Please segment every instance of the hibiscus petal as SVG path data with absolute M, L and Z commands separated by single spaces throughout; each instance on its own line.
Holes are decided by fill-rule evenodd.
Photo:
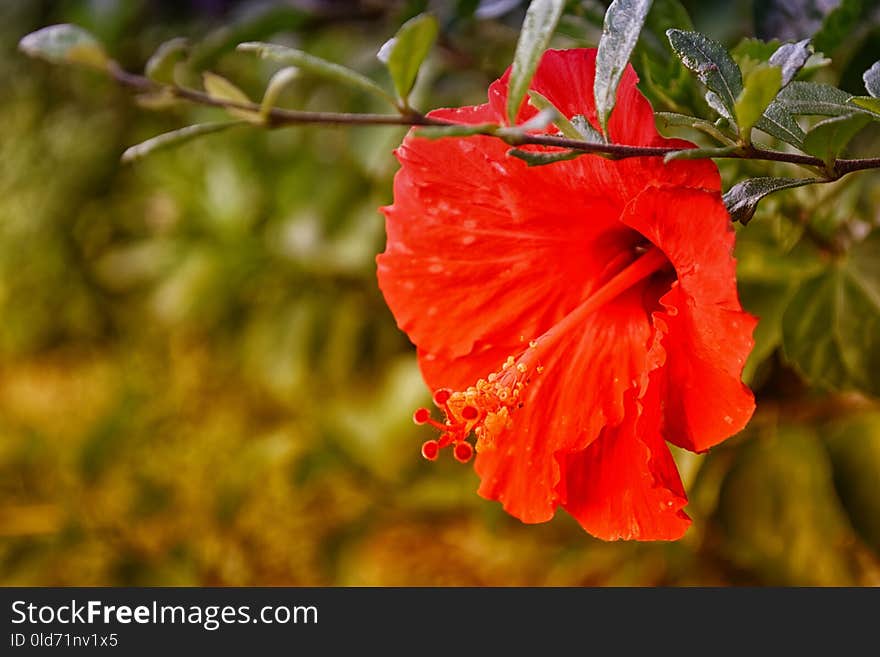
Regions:
M 458 358 L 483 344 L 513 349 L 521 336 L 529 338 L 544 332 L 590 293 L 610 254 L 628 249 L 633 239 L 616 221 L 625 204 L 647 186 L 671 183 L 718 189 L 718 173 L 712 162 L 677 162 L 665 167 L 657 158 L 636 158 L 614 162 L 593 155 L 534 169 L 507 155 L 508 146 L 496 138 L 477 136 L 466 138 L 448 138 L 432 141 L 408 136 L 397 153 L 402 165 L 394 181 L 395 203 L 385 209 L 388 240 L 386 252 L 378 257 L 378 282 L 399 325 L 419 347 L 439 357 Z M 547 51 L 532 84 L 569 113 L 594 113 L 591 89 L 596 54 L 590 50 Z M 657 136 L 650 107 L 635 87 L 636 75 L 630 71 L 624 76 L 619 93 L 619 137 L 630 142 L 672 143 Z M 434 111 L 431 116 L 464 123 L 479 123 L 502 118 L 491 105 Z M 504 78 L 491 87 L 490 100 L 507 93 Z
M 558 109 L 568 117 L 579 115 L 585 116 L 596 130 L 600 130 L 593 93 L 596 53 L 596 49 L 572 49 L 568 50 L 550 50 L 545 53 L 531 87 L 546 97 Z M 612 143 L 636 145 L 658 145 L 665 140 L 656 132 L 653 110 L 647 100 L 637 89 L 638 78 L 632 66 L 627 66 L 620 80 L 615 108 L 609 122 L 609 133 Z
M 399 325 L 418 346 L 439 356 L 457 357 L 469 353 L 478 342 L 515 349 L 521 336 L 528 340 L 540 335 L 574 307 L 591 291 L 607 264 L 607 255 L 628 248 L 635 235 L 617 222 L 621 203 L 591 191 L 581 175 L 566 175 L 565 170 L 529 169 L 524 162 L 506 156 L 507 145 L 491 137 L 430 140 L 408 138 L 397 154 L 403 166 L 394 179 L 395 204 L 386 208 L 387 250 L 377 258 L 379 285 Z
M 543 372 L 532 376 L 532 382 L 525 388 L 522 407 L 515 412 L 507 429 L 495 438 L 495 449 L 479 451 L 475 468 L 482 481 L 478 493 L 486 498 L 500 501 L 508 512 L 526 522 L 541 522 L 550 518 L 559 502 L 558 487 L 560 476 L 559 460 L 567 452 L 582 450 L 598 437 L 604 426 L 620 424 L 624 419 L 624 393 L 635 388 L 646 370 L 647 351 L 653 331 L 642 303 L 643 286 L 639 284 L 592 315 L 542 357 Z M 429 383 L 435 375 L 441 381 L 446 371 L 423 367 Z M 452 365 L 468 368 L 467 358 Z
M 633 158 L 612 162 L 594 156 L 577 161 L 591 163 L 592 185 L 605 186 L 612 195 L 621 194 L 628 200 L 648 185 L 679 185 L 709 190 L 720 190 L 720 179 L 717 168 L 711 160 L 680 161 L 664 164 L 660 158 Z M 599 128 L 593 93 L 595 70 L 596 49 L 547 50 L 541 59 L 530 88 L 541 94 L 569 119 L 577 115 L 586 117 L 595 129 Z M 615 107 L 610 118 L 608 128 L 611 143 L 628 145 L 685 148 L 694 147 L 692 143 L 682 140 L 664 138 L 657 132 L 652 107 L 637 87 L 639 79 L 633 67 L 628 64 L 619 83 Z M 495 121 L 503 122 L 506 115 L 506 103 L 510 68 L 489 88 L 489 101 Z M 538 113 L 525 98 L 516 122 L 521 123 Z
M 475 106 L 466 106 L 455 108 L 444 108 L 436 109 L 430 112 L 431 117 L 459 124 L 476 125 L 497 122 L 497 117 L 492 108 L 486 104 Z
M 632 247 L 634 236 L 616 221 L 628 196 L 639 192 L 646 181 L 645 172 L 628 164 L 589 157 L 536 169 L 506 155 L 506 145 L 491 137 L 474 137 L 466 139 L 408 140 L 398 151 L 403 167 L 395 179 L 395 204 L 386 208 L 387 250 L 377 259 L 379 284 L 399 325 L 417 345 L 435 354 L 456 357 L 469 353 L 479 341 L 513 349 L 522 335 L 528 339 L 542 333 L 578 304 L 594 287 L 611 257 Z M 625 176 L 617 171 L 625 164 L 630 170 Z
M 379 284 L 399 325 L 417 346 L 423 377 L 431 387 L 465 390 L 497 369 L 509 355 L 518 360 L 517 370 L 530 380 L 519 397 L 490 397 L 468 412 L 482 424 L 475 467 L 481 478 L 480 495 L 500 501 L 508 512 L 527 522 L 547 521 L 561 503 L 591 532 L 604 538 L 677 538 L 686 529 L 685 496 L 660 430 L 679 444 L 699 450 L 727 436 L 752 413 L 753 401 L 739 381 L 753 320 L 743 313 L 736 296 L 729 226 L 719 197 L 720 179 L 712 161 L 678 161 L 665 166 L 660 158 L 631 158 L 614 162 L 592 155 L 533 169 L 507 154 L 508 146 L 496 138 L 478 136 L 430 141 L 410 135 L 397 152 L 402 167 L 395 178 L 394 204 L 386 208 L 387 250 L 377 258 Z M 591 94 L 595 54 L 584 50 L 546 53 L 531 85 L 567 114 L 596 118 Z M 633 259 L 645 237 L 659 246 L 675 266 L 679 280 L 669 289 L 669 274 L 659 274 L 615 293 L 619 296 L 574 321 L 559 323 Z M 639 92 L 631 68 L 624 74 L 609 131 L 616 143 L 684 147 L 691 145 L 658 136 L 649 104 Z M 491 85 L 488 105 L 433 112 L 432 116 L 462 123 L 503 122 L 507 77 Z M 460 407 L 446 411 L 459 442 L 472 427 Z M 707 403 L 700 386 L 715 386 L 733 405 Z M 523 356 L 524 345 L 537 338 L 536 352 Z M 540 339 L 551 333 L 558 337 L 550 347 Z M 731 341 L 732 349 L 712 342 L 718 338 Z M 524 104 L 521 118 L 535 112 Z
M 651 403 L 642 409 L 641 404 L 630 399 L 626 421 L 618 427 L 607 427 L 599 438 L 581 452 L 566 456 L 563 466 L 566 497 L 563 506 L 590 534 L 605 540 L 674 540 L 680 538 L 690 525 L 690 519 L 682 510 L 687 500 L 675 463 L 658 429 L 659 421 L 657 403 Z
M 544 52 L 529 88 L 544 96 L 561 112 L 568 118 L 578 115 L 583 116 L 599 131 L 599 126 L 593 93 L 596 53 L 595 49 L 551 50 Z M 616 108 L 609 126 L 609 132 L 614 142 L 635 145 L 650 145 L 661 138 L 655 129 L 653 113 L 649 104 L 636 87 L 638 77 L 629 65 L 620 80 Z M 497 121 L 505 117 L 510 68 L 502 77 L 490 86 L 489 103 Z M 517 117 L 517 123 L 523 123 L 538 112 L 525 97 Z
M 654 313 L 654 323 L 660 333 L 656 349 L 664 351 L 665 428 L 666 440 L 693 451 L 703 451 L 743 429 L 755 409 L 753 394 L 741 381 L 742 368 L 753 345 L 752 332 L 757 320 L 743 310 L 737 295 L 733 249 L 735 235 L 719 195 L 690 190 L 647 190 L 631 204 L 622 221 L 637 230 L 663 250 L 676 269 L 679 281 L 659 301 L 665 309 Z

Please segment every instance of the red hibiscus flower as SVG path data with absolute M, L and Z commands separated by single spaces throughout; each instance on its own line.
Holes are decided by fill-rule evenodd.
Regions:
M 450 445 L 456 458 L 468 462 L 475 448 L 481 496 L 499 501 L 508 512 L 526 522 L 547 522 L 561 505 L 591 534 L 604 539 L 677 539 L 687 530 L 686 495 L 666 441 L 693 451 L 704 451 L 743 428 L 754 410 L 753 396 L 740 379 L 756 320 L 741 309 L 735 284 L 734 234 L 720 196 L 720 176 L 711 160 L 664 163 L 657 157 L 613 161 L 592 155 L 535 168 L 507 154 L 509 147 L 495 137 L 479 136 L 430 141 L 410 134 L 396 152 L 402 166 L 394 180 L 394 204 L 385 208 L 388 247 L 377 259 L 379 284 L 399 325 L 417 347 L 420 367 L 445 420 L 433 420 L 427 408 L 416 411 L 415 422 L 434 424 L 442 434 L 422 447 L 424 456 L 434 459 L 441 448 Z M 592 91 L 595 71 L 595 49 L 545 52 L 531 86 L 570 118 L 580 114 L 598 129 Z M 609 125 L 609 140 L 620 144 L 681 147 L 689 144 L 659 137 L 649 103 L 636 88 L 637 77 L 630 67 L 623 77 Z M 504 123 L 508 75 L 491 85 L 487 105 L 432 111 L 432 116 L 463 124 Z M 537 111 L 525 102 L 518 121 L 525 121 Z

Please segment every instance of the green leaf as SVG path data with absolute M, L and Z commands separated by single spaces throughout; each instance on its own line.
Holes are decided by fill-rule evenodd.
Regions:
M 783 141 L 799 148 L 803 147 L 804 134 L 793 116 L 799 115 L 812 115 L 839 116 L 852 114 L 855 109 L 850 101 L 853 97 L 846 92 L 829 85 L 800 81 L 794 81 L 783 88 L 767 108 L 755 127 Z
M 721 97 L 713 91 L 710 90 L 705 93 L 705 100 L 710 107 L 722 117 L 735 126 L 735 120 L 734 116 Z
M 135 97 L 136 102 L 139 106 L 152 111 L 156 111 L 167 110 L 182 103 L 181 99 L 177 96 L 168 88 L 162 88 L 156 91 L 139 94 Z
M 174 75 L 177 64 L 185 59 L 189 49 L 189 45 L 187 39 L 181 37 L 172 39 L 161 44 L 147 62 L 145 66 L 145 76 L 155 81 L 164 84 L 175 84 L 175 79 Z
M 104 70 L 110 61 L 103 47 L 95 37 L 85 30 L 78 26 L 70 24 L 58 24 L 43 28 L 27 35 L 20 40 L 18 45 L 20 50 L 29 56 L 46 60 L 52 63 L 75 64 L 84 65 Z
M 666 154 L 663 159 L 664 163 L 679 160 L 685 160 L 706 159 L 716 157 L 724 157 L 737 151 L 739 147 L 736 145 L 729 145 L 731 146 L 703 148 L 692 148 L 675 151 Z
M 431 139 L 438 139 L 446 137 L 466 137 L 481 134 L 491 134 L 497 130 L 499 126 L 491 123 L 485 123 L 481 124 L 468 124 L 444 126 L 430 126 L 418 128 L 415 132 L 415 136 Z
M 247 42 L 237 45 L 237 51 L 251 52 L 262 58 L 298 67 L 314 75 L 373 94 L 392 104 L 396 105 L 393 97 L 372 80 L 353 70 L 302 51 L 275 44 L 259 42 Z
M 821 159 L 830 167 L 855 135 L 870 122 L 870 116 L 860 113 L 829 118 L 818 123 L 806 133 L 803 146 L 804 151 Z
M 271 111 L 276 105 L 279 96 L 285 87 L 291 82 L 298 77 L 299 69 L 293 66 L 283 68 L 276 72 L 272 77 L 267 85 L 261 102 L 260 115 L 264 122 L 268 118 Z
M 203 82 L 205 90 L 212 98 L 246 104 L 251 102 L 250 98 L 239 88 L 235 84 L 219 75 L 211 72 L 203 72 Z
M 510 149 L 507 154 L 525 161 L 530 166 L 542 166 L 562 161 L 570 160 L 588 154 L 584 152 L 571 150 L 554 152 L 532 151 L 517 149 Z
M 832 63 L 831 59 L 824 56 L 823 52 L 813 52 L 807 60 L 803 67 L 802 71 L 808 75 L 814 73 L 820 69 L 829 67 Z
M 811 242 L 803 240 L 804 226 L 797 218 L 790 218 L 792 208 L 800 207 L 798 198 L 790 201 L 778 197 L 768 200 L 761 210 L 765 210 L 760 221 L 739 232 L 736 241 L 737 279 L 741 282 L 775 286 L 793 283 L 797 285 L 802 281 L 820 274 L 826 265 L 825 257 Z
M 869 95 L 875 98 L 880 98 L 880 61 L 876 61 L 863 75 L 863 80 Z
M 851 557 L 843 546 L 851 545 L 854 536 L 834 489 L 830 460 L 826 451 L 812 427 L 781 424 L 776 422 L 751 433 L 730 457 L 735 461 L 720 489 L 716 514 L 718 550 L 732 563 L 769 585 L 819 586 L 857 583 Z
M 850 38 L 862 17 L 862 0 L 842 0 L 825 18 L 821 28 L 813 37 L 813 43 L 816 49 L 825 53 L 829 54 Z
M 755 127 L 784 142 L 800 148 L 805 135 L 792 114 L 788 112 L 784 106 L 775 102 L 771 102 L 760 119 L 756 122 Z
M 849 103 L 857 106 L 862 109 L 867 111 L 874 120 L 880 120 L 880 98 L 864 97 L 855 97 L 855 96 L 849 99 Z
M 696 114 L 695 104 L 699 107 L 702 94 L 696 95 L 697 87 L 689 73 L 678 58 L 671 52 L 666 35 L 667 29 L 676 28 L 693 30 L 693 23 L 679 0 L 654 0 L 648 13 L 638 41 L 630 59 L 639 72 L 640 80 L 639 87 L 648 96 L 655 108 L 661 108 L 680 113 Z
M 690 74 L 677 58 L 670 58 L 665 61 L 643 50 L 635 53 L 633 59 L 640 75 L 639 86 L 655 108 L 686 114 L 699 112 L 695 108 L 702 105 L 702 91 L 697 96 L 694 92 L 697 87 Z
M 231 82 L 219 75 L 209 72 L 203 72 L 203 83 L 206 91 L 212 98 L 223 101 L 228 101 L 240 104 L 250 104 L 251 100 L 244 92 Z M 260 114 L 256 112 L 239 108 L 229 107 L 225 110 L 231 115 L 252 122 L 257 123 L 262 121 Z
M 755 69 L 759 67 L 763 67 L 768 63 L 770 58 L 778 49 L 780 45 L 779 41 L 775 39 L 768 42 L 756 38 L 746 37 L 730 50 L 730 54 L 738 66 L 744 80 Z
M 796 199 L 789 203 L 782 199 L 770 199 L 761 208 L 763 212 L 760 221 L 752 222 L 747 229 L 739 231 L 736 242 L 737 286 L 744 309 L 759 319 L 753 334 L 754 346 L 743 369 L 743 380 L 753 387 L 761 386 L 761 376 L 774 368 L 772 363 L 765 363 L 781 344 L 782 336 L 781 324 L 783 313 L 802 280 L 814 276 L 824 268 L 825 263 L 817 249 L 808 241 L 801 239 L 804 231 L 803 225 L 795 219 L 790 219 L 788 208 L 797 203 Z
M 833 263 L 821 274 L 805 282 L 792 300 L 783 317 L 783 344 L 785 356 L 811 384 L 823 389 L 856 390 L 880 396 L 880 288 L 880 232 L 876 232 L 865 241 L 852 247 L 844 259 Z
M 230 121 L 226 122 L 220 122 L 197 124 L 159 135 L 127 149 L 121 156 L 121 162 L 129 163 L 160 150 L 181 144 L 201 136 L 226 130 L 233 127 L 244 125 L 245 121 Z
M 798 179 L 763 177 L 758 177 L 741 181 L 728 190 L 723 196 L 723 200 L 733 222 L 748 223 L 754 214 L 758 203 L 762 198 L 771 193 L 782 190 L 820 182 L 820 179 Z
M 552 120 L 563 136 L 572 139 L 586 141 L 592 143 L 604 143 L 603 137 L 593 126 L 584 115 L 575 115 L 570 120 L 544 96 L 532 89 L 528 94 L 532 105 L 541 111 L 552 111 L 554 115 Z
M 810 46 L 810 39 L 805 39 L 794 43 L 786 43 L 779 47 L 772 55 L 769 60 L 770 65 L 781 67 L 782 72 L 782 87 L 788 85 L 805 65 L 812 53 L 812 49 Z
M 738 96 L 735 103 L 735 115 L 742 137 L 746 142 L 750 142 L 750 133 L 752 128 L 760 118 L 767 107 L 779 92 L 782 85 L 782 72 L 779 67 L 762 64 L 755 68 L 745 77 L 743 90 Z
M 651 0 L 614 0 L 608 8 L 605 16 L 602 34 L 598 46 L 594 84 L 594 95 L 598 119 L 603 133 L 607 135 L 607 123 L 615 104 L 618 85 L 635 46 L 651 5 Z
M 743 87 L 741 71 L 722 45 L 697 32 L 688 32 L 676 29 L 669 29 L 667 35 L 671 46 L 686 67 L 697 75 L 700 80 L 712 93 L 707 95 L 707 101 L 717 111 L 728 118 L 735 116 L 735 101 L 741 92 Z
M 535 91 L 529 91 L 528 94 L 532 105 L 540 111 L 552 110 L 555 114 L 553 121 L 563 136 L 572 139 L 582 139 L 583 135 L 580 132 L 546 97 Z
M 540 58 L 547 47 L 561 15 L 565 4 L 564 0 L 533 0 L 528 8 L 516 47 L 509 80 L 506 112 L 509 124 L 515 124 L 519 110 L 535 72 Z
M 439 28 L 436 18 L 429 14 L 421 14 L 405 22 L 392 39 L 385 43 L 379 52 L 378 57 L 387 67 L 399 98 L 404 107 L 408 107 L 407 100 L 416 80 L 420 68 L 437 38 Z
M 727 145 L 733 145 L 733 142 L 711 122 L 699 118 L 676 113 L 664 112 L 655 112 L 655 118 L 658 129 L 667 137 L 672 136 L 666 132 L 669 128 L 682 127 L 694 129 L 704 133 Z
M 795 115 L 811 115 L 838 116 L 853 113 L 853 107 L 848 102 L 852 95 L 842 90 L 832 86 L 819 83 L 799 81 L 794 81 L 782 89 L 770 107 L 776 106 L 780 111 Z
M 833 468 L 835 487 L 853 526 L 860 535 L 876 552 L 880 553 L 880 497 L 877 493 L 877 477 L 880 472 L 880 412 L 872 411 L 849 417 L 840 418 L 828 427 L 827 444 Z
M 778 40 L 767 42 L 756 38 L 746 37 L 730 50 L 730 54 L 744 72 L 746 67 L 750 68 L 761 63 L 767 62 L 770 58 L 778 49 L 780 44 Z
M 753 333 L 754 346 L 747 359 L 742 375 L 743 381 L 750 385 L 754 384 L 763 364 L 781 344 L 782 335 L 781 324 L 783 314 L 789 300 L 797 288 L 796 283 L 790 281 L 754 282 L 740 280 L 738 275 L 738 292 L 745 310 L 760 319 Z
M 571 123 L 580 134 L 582 140 L 592 143 L 603 143 L 604 139 L 601 133 L 595 129 L 586 116 L 582 115 L 576 115 L 571 119 Z

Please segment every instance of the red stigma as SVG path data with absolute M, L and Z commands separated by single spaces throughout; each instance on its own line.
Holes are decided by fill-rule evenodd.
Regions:
M 495 439 L 509 426 L 512 414 L 523 405 L 522 394 L 532 375 L 541 373 L 544 368 L 538 364 L 537 342 L 532 340 L 527 348 L 516 358 L 509 356 L 498 371 L 490 374 L 465 390 L 456 392 L 443 387 L 434 392 L 433 401 L 444 414 L 443 422 L 432 418 L 428 408 L 418 408 L 413 415 L 414 423 L 421 425 L 428 424 L 440 432 L 439 439 L 425 443 L 422 448 L 422 454 L 431 461 L 437 458 L 439 450 L 451 445 L 454 458 L 463 463 L 469 462 L 477 451 L 495 449 Z M 472 435 L 475 441 L 468 441 Z
M 439 407 L 443 407 L 452 395 L 452 391 L 446 388 L 441 388 L 434 392 L 433 399 L 434 403 Z
M 439 454 L 440 446 L 437 440 L 429 440 L 422 444 L 421 452 L 423 457 L 428 460 L 432 461 L 436 460 Z
M 462 463 L 467 463 L 473 457 L 474 449 L 470 443 L 466 442 L 461 442 L 456 444 L 453 450 L 453 454 L 456 460 Z

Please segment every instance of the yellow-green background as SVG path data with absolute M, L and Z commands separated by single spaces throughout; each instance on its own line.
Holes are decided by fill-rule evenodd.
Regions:
M 398 332 L 375 284 L 374 257 L 383 247 L 383 220 L 376 208 L 391 201 L 392 149 L 404 133 L 396 128 L 303 128 L 268 132 L 243 127 L 122 167 L 118 157 L 127 146 L 187 122 L 217 119 L 218 111 L 184 107 L 153 113 L 99 75 L 28 60 L 14 48 L 21 35 L 53 22 L 74 21 L 95 32 L 124 65 L 137 71 L 160 41 L 182 34 L 201 41 L 205 65 L 234 79 L 256 99 L 273 68 L 245 54 L 224 54 L 224 44 L 270 36 L 348 64 L 388 85 L 373 53 L 419 3 L 341 3 L 343 16 L 308 16 L 283 3 L 81 1 L 5 3 L 0 8 L 0 491 L 0 585 L 434 585 L 880 584 L 880 413 L 875 402 L 862 396 L 813 394 L 771 353 L 755 379 L 760 409 L 751 427 L 704 458 L 678 454 L 695 524 L 682 541 L 669 544 L 605 543 L 592 539 L 563 513 L 546 525 L 523 525 L 475 494 L 476 475 L 448 457 L 429 465 L 418 456 L 426 433 L 411 423 L 411 411 L 428 400 L 408 340 Z M 522 13 L 478 21 L 459 20 L 441 9 L 448 41 L 431 57 L 415 101 L 421 108 L 476 103 L 510 59 Z M 382 110 L 359 94 L 304 76 L 281 97 L 287 106 L 351 111 Z M 750 29 L 748 3 L 714 3 L 701 20 L 730 42 Z M 563 33 L 582 31 L 579 41 L 595 43 L 598 32 L 585 10 L 582 24 L 569 21 Z M 747 307 L 763 298 L 743 293 Z

